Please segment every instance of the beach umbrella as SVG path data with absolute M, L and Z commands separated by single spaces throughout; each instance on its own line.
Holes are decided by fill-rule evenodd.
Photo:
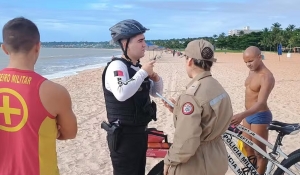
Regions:
M 154 50 L 158 48 L 160 46 L 156 45 L 152 44 L 154 43 L 146 42 L 147 46 L 146 45 L 146 50 L 151 51 L 153 51 L 153 57 L 154 55 Z M 149 53 L 149 59 L 150 57 L 150 51 Z
M 157 45 L 152 44 L 154 43 L 147 42 L 146 43 L 147 45 L 146 50 L 154 50 L 160 46 Z

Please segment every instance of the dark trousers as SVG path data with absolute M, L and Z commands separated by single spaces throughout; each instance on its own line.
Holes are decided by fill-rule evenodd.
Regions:
M 145 175 L 146 158 L 147 144 L 147 140 L 148 138 L 146 132 L 128 133 L 121 132 L 119 136 L 118 137 L 118 142 L 116 150 L 113 149 L 113 143 L 114 135 L 110 134 L 107 135 L 107 139 L 108 145 L 110 151 L 110 155 L 112 163 L 113 169 L 113 175 Z

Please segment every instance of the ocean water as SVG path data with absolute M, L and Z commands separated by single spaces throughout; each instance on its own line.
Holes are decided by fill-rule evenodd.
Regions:
M 59 78 L 67 76 L 74 75 L 81 71 L 89 69 L 99 68 L 105 66 L 108 61 L 114 56 L 121 56 L 121 50 L 106 49 L 74 48 L 42 48 L 40 54 L 40 55 L 35 67 L 35 71 L 49 79 Z M 9 61 L 8 57 L 2 50 L 0 53 L 0 70 L 6 67 Z

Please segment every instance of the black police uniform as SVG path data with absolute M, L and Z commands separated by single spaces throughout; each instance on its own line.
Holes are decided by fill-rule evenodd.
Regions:
M 127 67 L 130 79 L 135 75 L 136 71 L 130 67 L 133 63 L 121 58 L 113 58 L 111 62 L 108 63 L 103 72 L 102 79 L 102 84 L 105 100 L 108 120 L 109 124 L 102 123 L 104 130 L 106 127 L 107 133 L 107 140 L 114 171 L 114 175 L 144 175 L 145 173 L 147 142 L 147 136 L 146 129 L 148 124 L 152 119 L 156 121 L 156 105 L 150 98 L 150 82 L 149 77 L 145 78 L 137 92 L 130 98 L 122 102 L 118 101 L 113 94 L 113 93 L 106 89 L 105 84 L 105 76 L 107 68 L 112 61 L 119 60 L 123 62 Z M 137 65 L 141 68 L 141 64 Z

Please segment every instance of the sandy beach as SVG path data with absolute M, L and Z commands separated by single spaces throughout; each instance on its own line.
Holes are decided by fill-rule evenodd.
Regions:
M 99 69 L 85 71 L 73 76 L 52 80 L 63 85 L 68 89 L 72 97 L 73 107 L 78 119 L 78 135 L 74 140 L 62 141 L 57 141 L 58 162 L 61 175 L 112 175 L 112 169 L 108 149 L 106 143 L 106 132 L 100 128 L 101 121 L 106 120 L 106 113 L 101 81 L 101 77 L 103 68 Z M 273 115 L 274 120 L 286 122 L 300 122 L 300 94 L 299 90 L 300 84 L 300 54 L 292 54 L 292 58 L 287 58 L 286 54 L 282 55 L 280 62 L 277 54 L 273 53 L 264 53 L 265 57 L 264 64 L 273 72 L 276 82 L 274 89 L 270 95 L 268 103 Z M 248 74 L 248 69 L 242 59 L 242 53 L 221 53 L 216 53 L 217 60 L 212 69 L 213 76 L 220 82 L 230 95 L 232 102 L 234 113 L 240 112 L 244 110 L 244 81 Z M 176 98 L 185 87 L 190 80 L 185 73 L 184 59 L 177 56 L 173 57 L 172 54 L 168 54 L 164 53 L 161 58 L 157 60 L 154 69 L 163 79 L 164 83 L 164 96 Z M 155 127 L 167 133 L 170 141 L 172 143 L 174 130 L 172 114 L 164 107 L 158 98 L 153 98 L 157 103 L 158 109 L 157 113 L 158 121 L 150 123 L 149 127 Z M 283 141 L 283 151 L 289 153 L 298 148 L 299 146 L 299 135 L 286 136 Z M 154 165 L 162 159 L 148 158 L 146 169 L 147 173 Z M 274 143 L 277 133 L 271 130 L 269 142 Z M 149 61 L 149 53 L 146 53 L 141 62 Z M 233 175 L 233 173 L 229 168 L 226 175 Z

